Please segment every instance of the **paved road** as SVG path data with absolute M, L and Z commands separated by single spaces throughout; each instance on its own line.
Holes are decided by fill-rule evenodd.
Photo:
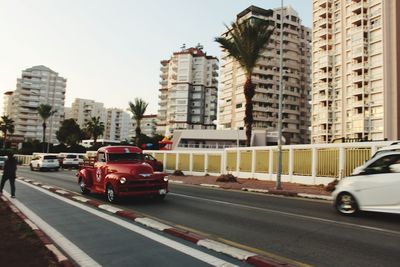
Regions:
M 193 266 L 251 266 L 245 263 L 227 256 L 206 249 L 184 240 L 167 235 L 159 231 L 153 231 L 136 224 L 86 206 L 56 195 L 45 190 L 21 181 L 17 181 L 18 193 L 17 199 L 10 200 L 53 239 L 69 255 L 81 266 Z
M 400 259 L 400 216 L 396 215 L 364 213 L 356 217 L 343 217 L 334 212 L 329 202 L 305 200 L 212 189 L 189 186 L 171 185 L 171 192 L 163 203 L 144 199 L 134 199 L 124 200 L 120 205 L 127 209 L 131 209 L 169 222 L 173 224 L 182 226 L 235 242 L 262 251 L 257 253 L 273 254 L 307 264 L 318 266 L 397 266 Z M 78 192 L 78 188 L 73 171 L 47 172 L 43 173 L 31 172 L 23 167 L 18 170 L 21 176 L 37 179 L 42 182 L 59 186 L 72 191 Z M 90 195 L 96 199 L 102 200 L 102 196 Z

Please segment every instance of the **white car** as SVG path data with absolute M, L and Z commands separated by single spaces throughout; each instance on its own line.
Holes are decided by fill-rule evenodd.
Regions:
M 387 151 L 378 154 L 368 161 L 362 166 L 356 168 L 352 175 L 341 180 L 339 182 L 332 194 L 335 208 L 340 214 L 353 214 L 360 210 L 365 211 L 396 213 L 400 214 L 400 151 Z
M 74 154 L 67 154 L 62 161 L 62 168 L 78 168 L 80 164 L 83 164 L 84 159 L 84 155 Z
M 30 163 L 30 168 L 32 171 L 35 170 L 53 170 L 58 171 L 60 167 L 60 165 L 58 159 L 56 155 L 49 155 L 43 154 L 45 155 L 40 155 L 33 157 Z

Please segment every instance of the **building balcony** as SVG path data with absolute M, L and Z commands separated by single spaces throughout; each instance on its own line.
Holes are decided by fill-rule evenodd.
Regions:
M 333 21 L 332 18 L 326 17 L 325 18 L 321 18 L 316 21 L 315 26 L 317 28 L 330 28 L 329 25 L 332 25 Z
M 320 9 L 316 11 L 315 16 L 318 17 L 330 17 L 332 13 L 332 9 L 330 8 L 320 8 Z
M 352 50 L 352 58 L 356 60 L 364 57 L 368 57 L 368 50 L 366 49 L 363 48 L 365 47 L 362 47 Z
M 368 2 L 365 2 L 362 0 L 358 2 L 352 2 L 349 7 L 351 13 L 352 12 L 357 13 L 357 14 L 361 12 L 361 9 L 367 9 L 368 7 Z
M 356 71 L 364 69 L 368 69 L 369 67 L 369 66 L 368 62 L 364 62 L 366 61 L 358 63 L 353 63 L 352 66 L 352 71 Z
M 315 32 L 315 37 L 318 38 L 328 39 L 332 38 L 332 29 L 327 28 L 325 29 L 319 29 L 319 30 Z
M 366 22 L 364 24 L 366 23 L 368 19 L 368 15 L 366 14 L 360 14 L 358 15 L 354 15 L 350 17 L 350 20 L 352 24 L 354 24 L 361 25 L 362 21 Z
M 369 76 L 366 74 L 362 75 L 362 74 L 360 75 L 353 75 L 352 80 L 353 83 L 366 82 L 369 80 Z
M 319 80 L 325 80 L 332 79 L 332 73 L 330 72 L 319 72 L 314 74 L 314 79 Z

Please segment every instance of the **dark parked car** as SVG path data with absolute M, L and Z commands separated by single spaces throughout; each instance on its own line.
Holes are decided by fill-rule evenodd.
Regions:
M 161 172 L 163 171 L 163 163 L 154 158 L 152 155 L 148 154 L 144 154 L 143 153 L 145 162 L 151 165 L 154 171 Z

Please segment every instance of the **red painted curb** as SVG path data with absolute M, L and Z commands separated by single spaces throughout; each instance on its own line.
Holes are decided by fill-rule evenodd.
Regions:
M 162 231 L 174 236 L 179 237 L 186 240 L 196 244 L 196 243 L 204 238 L 198 235 L 186 231 L 173 228 L 169 228 Z
M 256 255 L 257 256 L 248 257 L 246 260 L 246 262 L 252 265 L 259 267 L 278 267 L 287 266 L 291 266 L 291 265 L 284 263 L 276 262 L 266 258 L 265 257 Z
M 90 200 L 85 203 L 88 204 L 97 208 L 101 205 L 103 205 L 101 203 L 93 200 Z
M 115 214 L 121 217 L 123 217 L 134 221 L 137 217 L 138 218 L 140 217 L 135 214 L 135 213 L 128 211 L 122 210 L 124 211 L 117 211 Z

